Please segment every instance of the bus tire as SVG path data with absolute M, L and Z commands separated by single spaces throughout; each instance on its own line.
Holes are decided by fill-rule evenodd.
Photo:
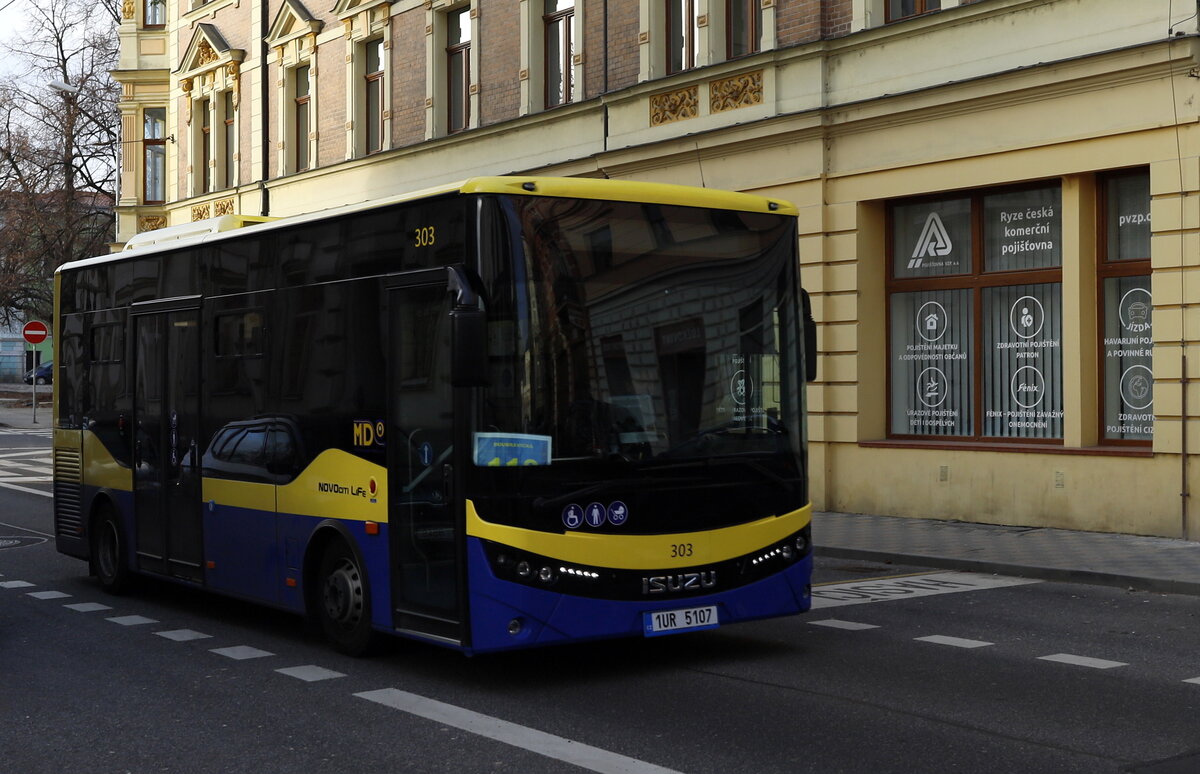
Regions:
M 375 638 L 371 623 L 369 587 L 367 577 L 354 553 L 343 540 L 336 539 L 326 546 L 321 557 L 318 573 L 315 613 L 325 636 L 336 650 L 351 656 L 364 655 L 371 650 Z
M 100 506 L 93 522 L 91 533 L 91 567 L 103 590 L 114 595 L 119 595 L 128 591 L 132 581 L 132 575 L 125 561 L 123 539 L 119 519 L 113 507 L 106 503 Z

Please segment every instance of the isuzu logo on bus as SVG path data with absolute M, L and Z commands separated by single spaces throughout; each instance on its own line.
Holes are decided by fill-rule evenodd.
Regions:
M 717 582 L 717 572 L 713 571 L 693 572 L 659 576 L 647 576 L 642 579 L 643 594 L 647 595 L 698 590 L 715 586 Z

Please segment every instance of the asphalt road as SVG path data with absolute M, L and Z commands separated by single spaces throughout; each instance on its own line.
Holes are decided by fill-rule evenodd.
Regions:
M 96 587 L 83 563 L 54 552 L 47 482 L 37 480 L 37 448 L 49 472 L 48 437 L 0 435 L 0 772 L 516 772 L 602 771 L 763 772 L 1179 772 L 1200 770 L 1200 684 L 1185 681 L 1200 677 L 1200 599 L 1052 583 L 1005 585 L 1008 579 L 830 559 L 818 565 L 820 608 L 802 616 L 680 636 L 600 643 L 471 659 L 430 646 L 398 640 L 379 657 L 352 660 L 332 652 L 295 617 L 162 583 L 145 582 L 134 596 L 110 597 Z

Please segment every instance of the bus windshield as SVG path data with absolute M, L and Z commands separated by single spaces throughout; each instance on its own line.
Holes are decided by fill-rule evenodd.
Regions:
M 803 436 L 799 301 L 794 260 L 795 218 L 765 214 L 638 203 L 513 197 L 499 200 L 493 249 L 505 257 L 494 261 L 488 311 L 490 380 L 483 403 L 481 434 L 485 441 L 510 434 L 532 438 L 548 459 L 523 459 L 480 448 L 476 466 L 570 468 L 588 465 L 588 476 L 604 476 L 602 464 L 617 478 L 652 468 L 682 468 L 715 461 L 751 462 L 772 480 L 795 479 Z

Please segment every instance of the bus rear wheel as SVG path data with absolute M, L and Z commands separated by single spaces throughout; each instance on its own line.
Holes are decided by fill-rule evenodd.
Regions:
M 375 638 L 371 625 L 368 582 L 358 559 L 343 541 L 337 540 L 326 547 L 320 563 L 315 611 L 323 632 L 336 650 L 352 656 L 364 655 L 370 650 Z
M 103 505 L 98 513 L 91 532 L 92 570 L 104 591 L 116 595 L 126 592 L 129 588 L 132 577 L 124 558 L 123 541 L 118 517 L 110 505 Z

